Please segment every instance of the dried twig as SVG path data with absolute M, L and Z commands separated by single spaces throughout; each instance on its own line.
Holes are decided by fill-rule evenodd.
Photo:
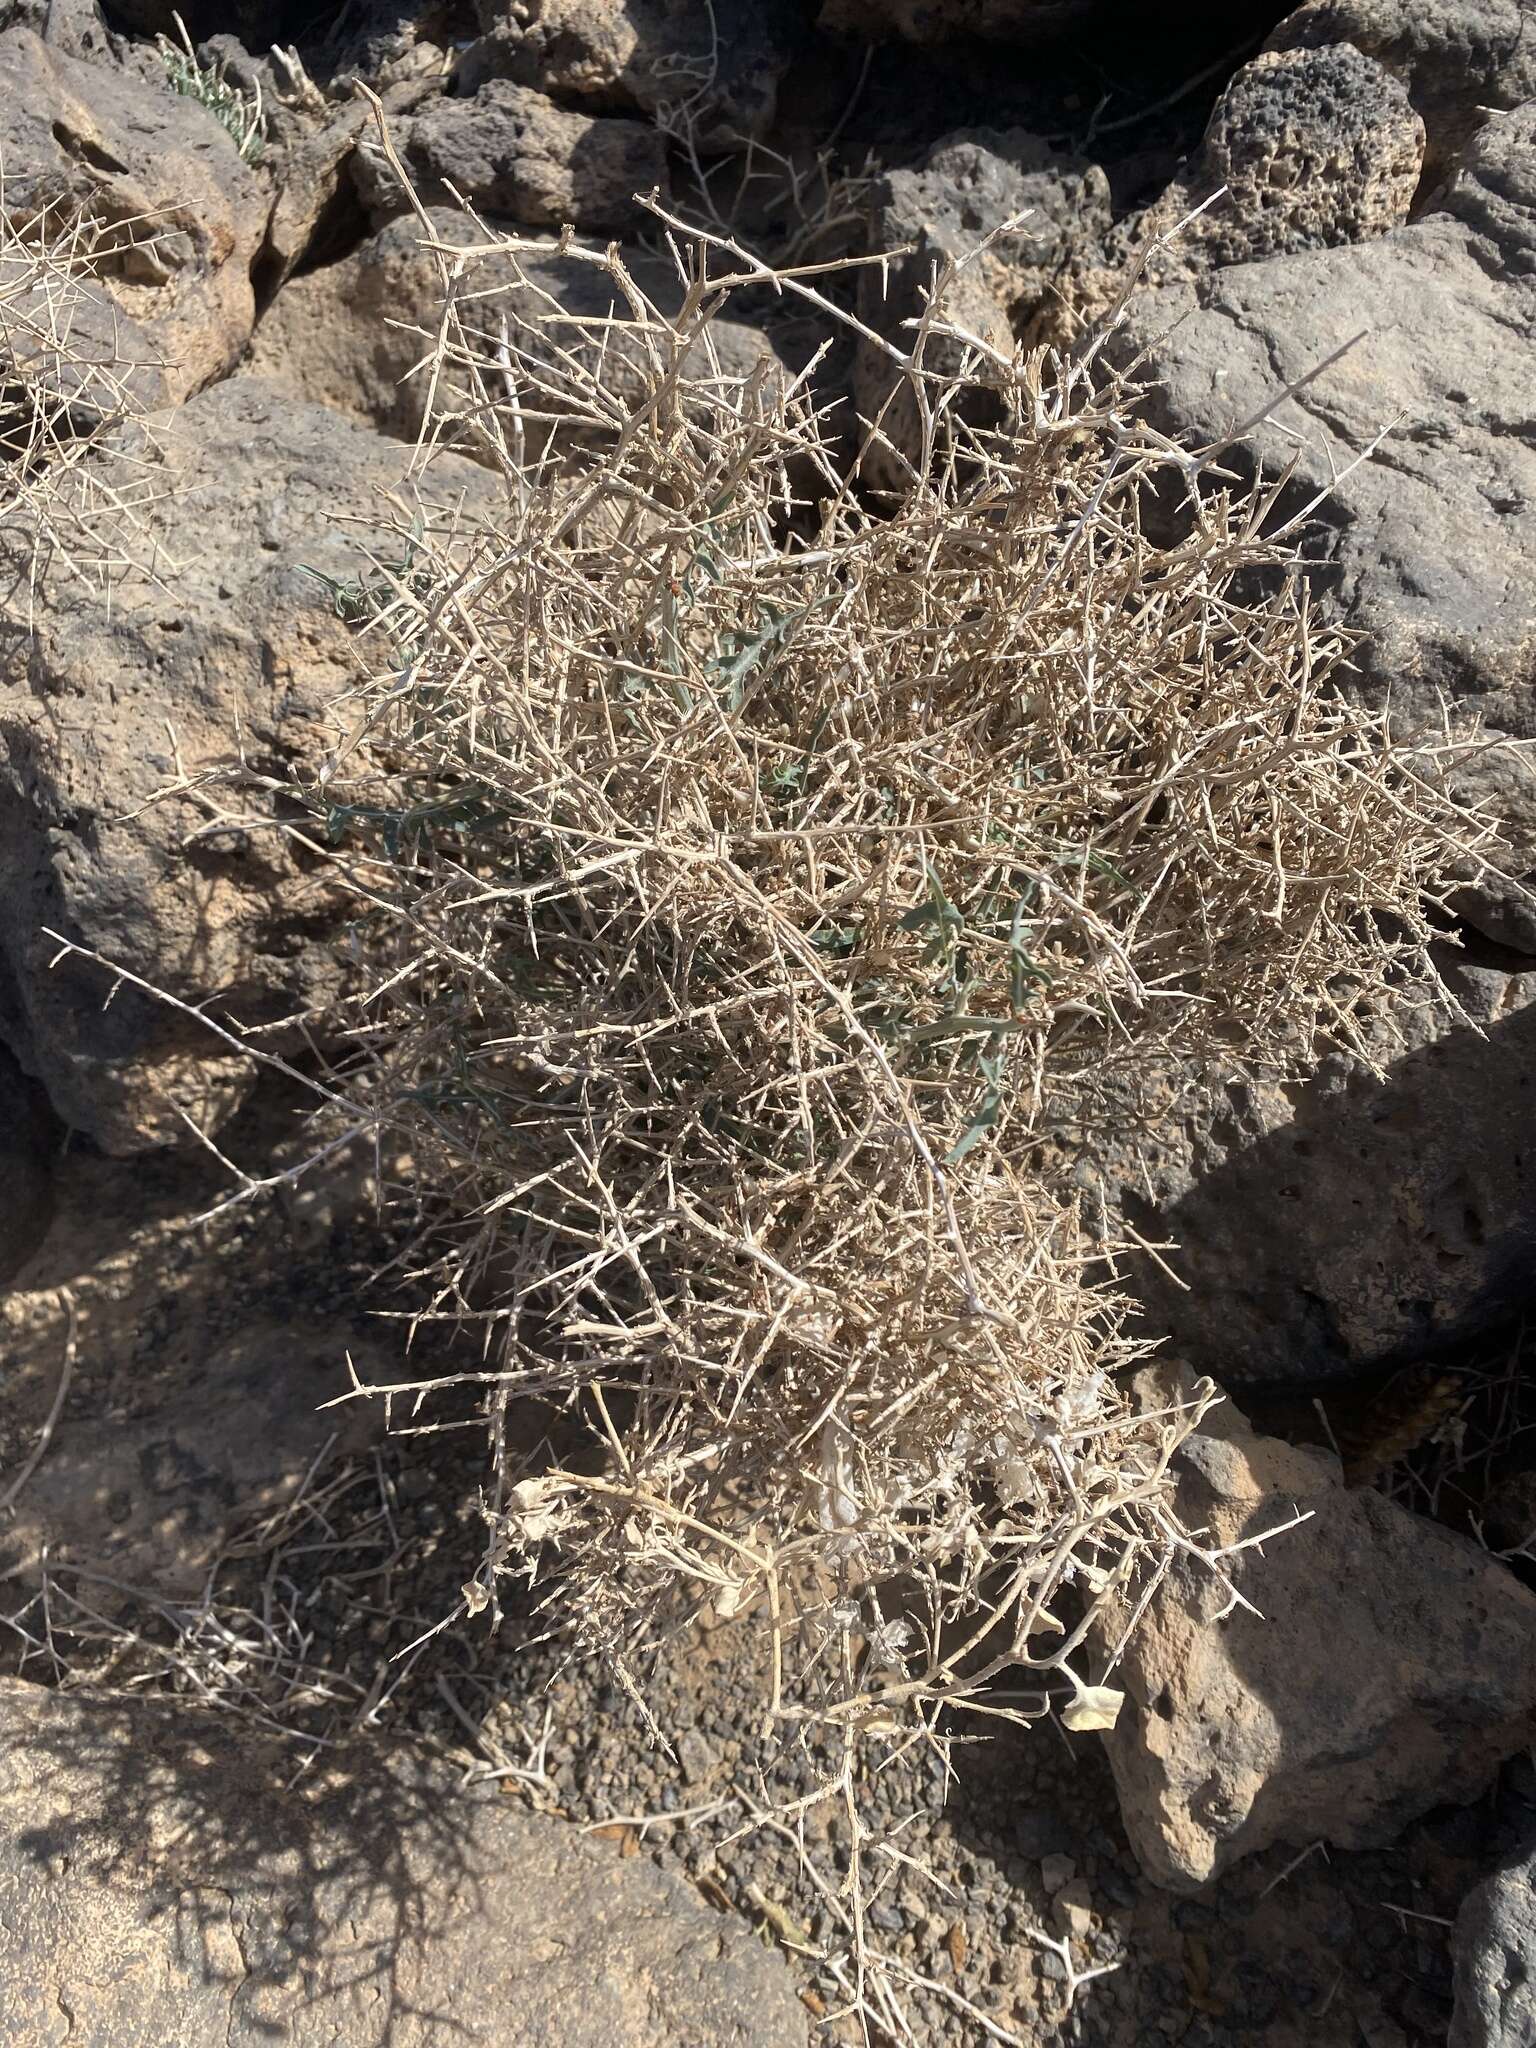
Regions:
M 483 1427 L 495 1460 L 485 1557 L 458 1611 L 490 1605 L 498 1580 L 523 1576 L 649 1712 L 639 1674 L 703 1606 L 762 1631 L 764 1756 L 815 1731 L 837 1759 L 812 1796 L 742 1798 L 747 1823 L 781 1830 L 841 1931 L 827 1968 L 868 2024 L 902 2037 L 902 1969 L 872 1945 L 866 1908 L 891 1870 L 862 1802 L 869 1745 L 944 1740 L 949 1709 L 1038 1717 L 988 1691 L 1020 1666 L 1097 1718 L 1115 1697 L 1082 1677 L 1096 1620 L 1136 1574 L 1191 1556 L 1246 1602 L 1226 1565 L 1175 1518 L 1169 1462 L 1213 1394 L 1150 1417 L 1132 1407 L 1118 1374 L 1145 1352 L 1123 1329 L 1114 1258 L 1037 1163 L 1058 1105 L 1159 1062 L 1299 1072 L 1326 1040 L 1374 1056 L 1365 1021 L 1396 984 L 1430 974 L 1425 898 L 1467 854 L 1466 821 L 1429 792 L 1379 720 L 1333 688 L 1346 641 L 1317 622 L 1296 557 L 1265 531 L 1273 502 L 1153 433 L 1094 345 L 1077 360 L 984 347 L 948 323 L 949 272 L 901 348 L 841 312 L 821 261 L 778 268 L 654 208 L 679 257 L 676 301 L 649 298 L 617 253 L 510 236 L 454 247 L 416 215 L 441 264 L 445 303 L 420 365 L 432 411 L 416 459 L 424 468 L 451 426 L 507 483 L 496 521 L 467 550 L 401 531 L 409 571 L 380 579 L 358 645 L 369 665 L 326 771 L 293 792 L 312 822 L 288 826 L 353 888 L 379 973 L 355 1005 L 347 1081 L 319 1089 L 342 1133 L 389 1132 L 448 1222 L 420 1254 L 431 1322 L 479 1326 L 485 1357 L 372 1389 L 409 1431 Z M 732 291 L 769 285 L 880 346 L 917 424 L 901 488 L 874 510 L 852 490 L 810 377 L 723 370 L 710 327 Z M 520 1454 L 504 1419 L 514 1396 L 585 1441 L 560 1457 Z M 607 279 L 610 311 L 573 314 L 526 257 Z M 805 1849 L 804 1810 L 833 1804 L 850 1844 L 834 1878 Z M 264 1669 L 288 1668 L 270 1624 L 255 1632 Z M 1150 493 L 1165 499 L 1157 541 L 1142 520 Z M 970 426 L 979 385 L 997 425 Z
M 78 1334 L 78 1308 L 71 1290 L 62 1289 L 59 1297 L 66 1310 L 67 1326 L 62 1364 L 54 1397 L 33 1450 L 14 1479 L 0 1497 L 0 1515 L 12 1508 L 25 1485 L 37 1468 L 49 1445 L 71 1383 L 77 1356 Z

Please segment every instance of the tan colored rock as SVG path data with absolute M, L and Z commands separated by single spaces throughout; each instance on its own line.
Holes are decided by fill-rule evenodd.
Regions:
M 251 267 L 262 240 L 269 198 L 224 129 L 197 103 L 121 70 L 64 57 L 25 28 L 0 34 L 0 147 L 6 211 L 19 224 L 49 209 L 65 219 L 83 215 L 102 230 L 104 255 L 98 272 L 123 310 L 154 342 L 175 396 L 196 390 L 231 369 L 248 340 L 254 315 Z
M 412 214 L 392 221 L 334 263 L 291 279 L 279 293 L 257 328 L 242 370 L 309 403 L 324 405 L 346 419 L 400 439 L 413 440 L 420 429 L 425 399 L 425 382 L 411 376 L 428 348 L 442 289 L 439 265 L 424 245 L 420 222 Z M 433 217 L 439 234 L 468 241 L 480 239 L 463 216 L 444 209 Z
M 258 328 L 247 366 L 256 375 L 389 434 L 413 441 L 421 429 L 429 382 L 417 371 L 436 339 L 442 290 L 440 268 L 414 215 L 392 221 L 341 261 L 290 281 Z M 624 392 L 623 343 L 600 323 L 631 318 L 628 304 L 607 272 L 562 258 L 552 242 L 548 254 L 524 252 L 518 260 L 527 284 L 517 283 L 513 263 L 497 255 L 475 260 L 467 288 L 476 294 L 474 325 L 491 335 L 498 319 L 541 325 L 553 349 L 594 357 L 604 348 L 611 388 Z M 710 329 L 724 376 L 748 376 L 764 357 L 779 359 L 774 338 L 749 324 L 721 317 Z M 641 251 L 624 251 L 624 263 L 659 305 L 677 305 L 683 292 L 673 265 Z M 485 243 L 485 236 L 459 211 L 428 209 L 434 235 L 451 247 Z M 438 390 L 439 404 L 454 402 L 452 381 Z
M 683 1883 L 585 1838 L 567 1822 L 517 1810 L 493 1784 L 463 1790 L 458 1770 L 411 1754 L 326 1756 L 298 1772 L 292 1747 L 170 1701 L 61 1694 L 9 1679 L 0 1692 L 0 2045 L 33 2048 L 69 2039 L 92 2048 L 273 2048 L 639 2048 L 805 2048 L 809 2024 L 787 1966 L 739 1920 L 717 1914 Z
M 1117 1727 L 1105 1737 L 1129 1837 L 1148 1875 L 1173 1890 L 1194 1890 L 1235 1861 L 1277 1843 L 1381 1844 L 1430 1806 L 1474 1799 L 1501 1761 L 1530 1740 L 1536 1714 L 1536 1597 L 1476 1545 L 1404 1510 L 1371 1490 L 1347 1491 L 1333 1456 L 1256 1435 L 1229 1405 L 1217 1408 L 1175 1456 L 1178 1518 L 1209 1551 L 1229 1551 L 1224 1579 L 1190 1554 L 1176 1555 L 1131 1638 L 1115 1682 L 1128 1693 Z M 1151 1370 L 1140 1387 L 1148 1407 L 1164 1405 L 1182 1386 L 1173 1374 Z M 1100 1628 L 1101 1645 L 1119 1639 L 1136 1592 Z M 1303 1515 L 1302 1525 L 1262 1540 Z
M 344 581 L 365 568 L 364 537 L 388 531 L 383 493 L 403 483 L 404 450 L 332 414 L 242 378 L 194 397 L 150 437 L 137 429 L 92 460 L 94 469 L 150 496 L 116 534 L 125 565 L 104 588 L 53 571 L 29 591 L 25 532 L 0 538 L 12 555 L 0 647 L 0 867 L 10 880 L 0 906 L 0 1034 L 45 1086 L 61 1118 L 116 1154 L 190 1139 L 181 1111 L 216 1127 L 249 1090 L 252 1067 L 195 1020 L 127 986 L 104 1007 L 112 975 L 77 957 L 56 967 L 57 931 L 231 1026 L 269 1027 L 262 1043 L 276 1051 L 318 1029 L 345 980 L 350 902 L 324 863 L 302 855 L 274 824 L 272 794 L 236 793 L 222 823 L 210 801 L 189 790 L 156 801 L 171 786 L 239 758 L 279 782 L 296 761 L 313 768 L 333 739 L 329 707 L 355 676 L 351 636 L 321 575 Z M 465 499 L 489 502 L 485 472 L 447 459 L 422 511 L 431 520 L 456 518 Z

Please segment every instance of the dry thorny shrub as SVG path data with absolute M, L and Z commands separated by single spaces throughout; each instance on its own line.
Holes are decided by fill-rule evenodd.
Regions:
M 115 566 L 123 535 L 132 531 L 149 491 L 143 460 L 151 447 L 142 427 L 143 397 L 135 378 L 150 366 L 134 362 L 122 345 L 110 302 L 91 281 L 101 264 L 106 231 L 88 219 L 49 208 L 40 214 L 12 213 L 0 171 L 0 532 L 22 535 L 18 559 L 29 563 L 34 580 L 43 573 L 105 576 Z M 130 420 L 140 421 L 140 456 L 119 449 L 113 460 L 101 460 L 104 444 Z M 0 600 L 13 604 L 17 593 L 6 590 Z
M 468 444 L 506 480 L 500 519 L 452 554 L 405 530 L 347 599 L 370 657 L 335 755 L 307 788 L 313 843 L 351 876 L 384 964 L 355 1013 L 347 1095 L 368 1130 L 390 1129 L 448 1218 L 432 1252 L 433 1315 L 481 1328 L 483 1365 L 380 1390 L 403 1428 L 458 1426 L 467 1389 L 491 1441 L 487 1552 L 464 1603 L 496 1615 L 507 1574 L 543 1582 L 551 1614 L 643 1696 L 646 1659 L 704 1607 L 760 1626 L 771 1648 L 762 1762 L 812 1726 L 844 1743 L 834 1792 L 851 1801 L 864 1745 L 940 1737 L 953 1704 L 1102 1726 L 1118 1704 L 1093 1617 L 1106 1590 L 1198 1540 L 1170 1515 L 1167 1464 L 1197 1413 L 1136 1414 L 1116 1382 L 1131 1357 L 1111 1247 L 1087 1242 L 1072 1205 L 1030 1168 L 1051 1090 L 1160 1056 L 1284 1068 L 1323 1041 L 1347 1044 L 1390 986 L 1428 975 L 1426 904 L 1469 832 L 1332 680 L 1347 648 L 1315 620 L 1270 487 L 1249 486 L 1148 430 L 1098 342 L 1072 360 L 971 348 L 960 376 L 924 368 L 944 324 L 945 279 L 901 358 L 925 431 L 896 498 L 861 498 L 809 372 L 726 373 L 712 352 L 710 323 L 736 292 L 769 287 L 857 327 L 818 267 L 770 274 L 728 239 L 662 219 L 681 280 L 675 304 L 647 298 L 616 253 L 560 247 L 612 285 L 610 317 L 572 315 L 521 262 L 551 245 L 476 233 L 439 251 L 446 300 L 418 373 L 436 393 L 421 453 Z M 895 1992 L 868 1975 L 860 1930 L 847 1967 L 851 1992 L 890 2026 Z M 999 1706 L 986 1688 L 1023 1667 L 1038 1692 Z M 844 1897 L 866 1885 L 856 1829 Z M 533 1452 L 527 1404 L 550 1418 Z
M 1071 359 L 968 348 L 957 374 L 942 277 L 903 352 L 861 329 L 824 264 L 771 272 L 725 236 L 660 220 L 680 278 L 671 302 L 646 297 L 618 254 L 560 243 L 561 260 L 612 290 L 611 314 L 572 314 L 545 288 L 552 245 L 473 232 L 451 247 L 421 218 L 443 264 L 444 306 L 417 373 L 433 390 L 419 466 L 442 444 L 472 447 L 506 482 L 499 519 L 449 548 L 406 526 L 336 603 L 357 623 L 364 669 L 334 754 L 305 783 L 306 840 L 355 886 L 373 981 L 351 1013 L 351 1053 L 327 1100 L 408 1160 L 442 1219 L 427 1259 L 433 1317 L 481 1331 L 484 1359 L 379 1392 L 402 1429 L 488 1428 L 487 1547 L 464 1604 L 497 1620 L 508 1576 L 539 1584 L 552 1618 L 644 1698 L 646 1662 L 704 1608 L 762 1632 L 761 1806 L 773 1813 L 775 1760 L 815 1736 L 848 1819 L 848 1956 L 829 1965 L 863 2015 L 901 2034 L 900 1967 L 877 1968 L 863 1934 L 871 1870 L 856 1803 L 862 1771 L 909 1738 L 946 1741 L 951 1707 L 1101 1727 L 1118 1706 L 1100 1601 L 1198 1539 L 1171 1515 L 1168 1462 L 1201 1411 L 1137 1413 L 1116 1376 L 1133 1359 L 1115 1257 L 1031 1165 L 1054 1092 L 1167 1056 L 1275 1069 L 1355 1032 L 1389 987 L 1428 975 L 1426 905 L 1470 832 L 1332 680 L 1347 648 L 1315 621 L 1270 488 L 1251 487 L 1152 433 L 1098 341 Z M 723 369 L 711 324 L 739 291 L 793 296 L 899 358 L 923 428 L 903 492 L 870 501 L 808 371 Z

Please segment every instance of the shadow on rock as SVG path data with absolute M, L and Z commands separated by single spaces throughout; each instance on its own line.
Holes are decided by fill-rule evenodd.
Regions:
M 1174 1140 L 1132 1160 L 1108 1165 L 1101 1184 L 1144 1236 L 1176 1242 L 1172 1265 L 1188 1291 L 1147 1260 L 1135 1280 L 1149 1326 L 1195 1366 L 1235 1389 L 1285 1382 L 1323 1382 L 1458 1344 L 1517 1313 L 1530 1299 L 1531 1252 L 1536 1240 L 1536 1161 L 1524 1139 L 1536 1101 L 1536 975 L 1480 944 L 1477 957 L 1455 957 L 1445 971 L 1467 1022 L 1438 1007 L 1408 1018 L 1409 1042 L 1378 1079 L 1360 1062 L 1333 1056 L 1306 1087 L 1240 1083 L 1186 1088 L 1173 1116 Z
M 282 2032 L 301 2006 L 319 2027 L 327 2006 L 377 2008 L 379 2042 L 394 2041 L 402 2018 L 431 2019 L 469 2040 L 474 2034 L 422 2000 L 416 1978 L 428 1945 L 483 1910 L 484 1851 L 438 1775 L 400 1767 L 367 1775 L 318 1770 L 290 1789 L 296 1754 L 159 1702 L 86 1701 L 12 1683 L 3 1687 L 0 1781 L 9 1821 L 4 1859 L 22 1907 L 10 1921 L 11 1986 L 53 1978 L 92 2038 L 105 2041 L 107 2010 L 122 2033 L 147 2038 L 157 2007 L 171 2039 L 178 2017 L 237 2022 L 232 2040 Z M 117 1963 L 94 1985 L 89 1949 L 117 1949 Z M 23 2027 L 7 2039 L 43 2038 L 41 2010 L 36 2034 Z M 158 1981 L 167 1967 L 177 1990 Z
M 0 1977 L 10 1986 L 0 2042 L 50 2040 L 61 2010 L 83 2045 L 147 2039 L 233 2048 L 280 2039 L 302 2048 L 409 2048 L 513 2039 L 564 2048 L 804 2042 L 804 2016 L 783 1965 L 647 1865 L 627 1865 L 562 1822 L 513 1810 L 492 1785 L 462 1790 L 455 1770 L 423 1756 L 320 1758 L 299 1775 L 293 1748 L 170 1702 L 59 1695 L 15 1681 L 0 1684 L 0 1893 Z

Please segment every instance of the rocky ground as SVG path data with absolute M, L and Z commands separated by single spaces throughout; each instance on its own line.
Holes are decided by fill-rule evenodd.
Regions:
M 1118 345 L 1144 361 L 1155 419 L 1278 478 L 1328 611 L 1361 632 L 1350 688 L 1390 707 L 1403 737 L 1466 736 L 1457 787 L 1498 822 L 1508 855 L 1444 906 L 1444 1002 L 1383 1023 L 1378 1066 L 1335 1055 L 1305 1089 L 1151 1070 L 1110 1104 L 1062 1104 L 1040 1156 L 1104 1216 L 1179 1249 L 1135 1274 L 1148 1330 L 1235 1397 L 1179 1462 L 1180 1503 L 1225 1542 L 1308 1522 L 1243 1556 L 1235 1614 L 1193 1573 L 1159 1586 L 1124 1665 L 1129 1707 L 1111 1737 L 988 1723 L 866 1763 L 865 1810 L 889 1825 L 866 1918 L 915 2041 L 1512 2047 L 1535 2040 L 1536 1409 L 1524 1335 L 1536 1217 L 1528 1128 L 1536 1074 L 1536 814 L 1529 761 L 1536 634 L 1536 15 L 1525 0 L 1308 0 L 1299 8 L 1190 8 L 1174 24 L 1088 0 L 485 0 L 436 6 L 188 7 L 192 92 L 160 0 L 0 0 L 0 206 L 16 229 L 48 210 L 91 220 L 104 238 L 74 321 L 149 419 L 113 455 L 139 480 L 109 589 L 31 575 L 24 534 L 0 543 L 0 1610 L 0 1865 L 27 1912 L 0 1916 L 0 2040 L 711 2043 L 848 2038 L 847 1822 L 815 1806 L 801 1831 L 755 1821 L 838 1768 L 828 1750 L 754 1745 L 761 1642 L 745 1624 L 696 1629 L 651 1686 L 669 1754 L 612 1677 L 544 1639 L 536 1609 L 441 1629 L 480 1553 L 483 1455 L 472 1436 L 386 1434 L 378 1405 L 337 1398 L 444 1363 L 405 1342 L 392 1161 L 347 1156 L 304 1178 L 306 1089 L 351 962 L 347 906 L 277 824 L 284 774 L 325 745 L 325 711 L 351 676 L 345 591 L 380 495 L 405 477 L 438 276 L 361 89 L 368 89 L 435 228 L 617 237 L 637 275 L 666 275 L 645 193 L 788 261 L 908 249 L 855 292 L 867 328 L 899 332 L 933 267 L 1024 214 L 965 276 L 964 324 L 999 347 L 1084 333 L 1152 247 Z M 720 325 L 726 370 L 807 362 L 822 336 L 760 294 Z M 490 473 L 450 451 L 409 510 L 442 529 L 494 504 Z M 820 395 L 867 412 L 890 396 L 888 361 L 867 339 L 819 362 Z M 236 816 L 195 781 L 238 747 L 257 797 Z M 0 346 L 21 353 L 36 339 L 0 265 Z M 295 1076 L 258 1078 L 237 1043 L 251 1028 Z
M 842 1991 L 821 1957 L 841 1950 L 845 1929 L 816 1879 L 838 1871 L 846 1831 L 822 1811 L 800 1843 L 752 1820 L 770 1799 L 811 1792 L 837 1761 L 823 1745 L 763 1758 L 751 1737 L 764 1692 L 761 1638 L 724 1624 L 695 1633 L 646 1694 L 675 1751 L 660 1751 L 612 1678 L 548 1640 L 532 1607 L 433 1636 L 478 1558 L 483 1455 L 470 1437 L 416 1444 L 372 1436 L 362 1411 L 311 1409 L 346 1389 L 345 1354 L 365 1373 L 389 1364 L 388 1338 L 360 1310 L 385 1241 L 333 1195 L 266 1199 L 198 1229 L 192 1219 L 224 1191 L 214 1163 L 159 1161 L 159 1174 L 81 1154 L 62 1163 L 51 1261 L 35 1260 L 6 1306 L 16 1466 L 58 1383 L 64 1285 L 76 1306 L 77 1364 L 49 1453 L 15 1507 L 9 1666 L 25 1680 L 220 1700 L 219 1744 L 236 1714 L 253 1747 L 249 1781 L 285 1784 L 325 1772 L 334 1740 L 401 1757 L 422 1745 L 445 1787 L 481 1784 L 513 1814 L 547 1815 L 580 1828 L 593 1851 L 625 1873 L 655 1870 L 689 1888 L 695 1905 L 780 1952 L 810 2014 L 836 2016 Z M 1441 1712 L 1466 1735 L 1480 1712 L 1470 1671 L 1440 1641 L 1392 1730 L 1334 1731 L 1315 1692 L 1296 1704 L 1286 1735 L 1313 1748 L 1282 1839 L 1193 1890 L 1148 1882 L 1145 1811 L 1123 1813 L 1103 1741 L 1043 1723 L 1031 1729 L 960 1728 L 950 1774 L 932 1748 L 892 1756 L 864 1785 L 871 1822 L 893 1824 L 914 1867 L 895 1867 L 870 1912 L 872 1932 L 903 1970 L 915 2038 L 950 2041 L 1400 2044 L 1444 2040 L 1451 2013 L 1460 1902 L 1536 1820 L 1536 1778 L 1518 1753 L 1500 1773 L 1479 1766 L 1475 1795 L 1387 1827 L 1380 1846 L 1339 1848 L 1338 1834 L 1389 1791 L 1397 1766 L 1445 1771 L 1413 1736 L 1411 1714 Z M 1351 1708 L 1389 1660 L 1368 1630 L 1415 1625 L 1370 1588 L 1352 1605 L 1327 1588 L 1315 1556 L 1292 1552 L 1293 1573 L 1270 1594 L 1278 1662 L 1301 1662 L 1314 1689 L 1346 1640 Z M 280 1156 L 293 1101 L 258 1099 L 229 1135 L 233 1157 Z M 1328 1784 L 1318 1748 L 1363 1752 L 1371 1790 Z M 1386 1489 L 1422 1486 L 1446 1456 L 1431 1445 L 1379 1475 Z M 59 1563 L 38 1595 L 36 1555 L 61 1530 L 88 1572 Z M 1466 1386 L 1507 1380 L 1508 1354 L 1495 1344 L 1465 1364 Z M 139 1201 L 121 1243 L 101 1247 L 101 1219 L 122 1205 L 131 1176 Z M 1254 1708 L 1195 1706 L 1208 1729 L 1236 1712 L 1257 1755 Z M 213 1371 L 235 1335 L 255 1370 Z M 1337 1537 L 1319 1544 L 1328 1569 L 1343 1569 Z M 1283 1686 L 1270 1673 L 1263 1694 L 1284 1714 Z M 1376 1489 L 1350 1501 L 1397 1514 Z M 243 1870 L 216 1883 L 244 1895 Z

